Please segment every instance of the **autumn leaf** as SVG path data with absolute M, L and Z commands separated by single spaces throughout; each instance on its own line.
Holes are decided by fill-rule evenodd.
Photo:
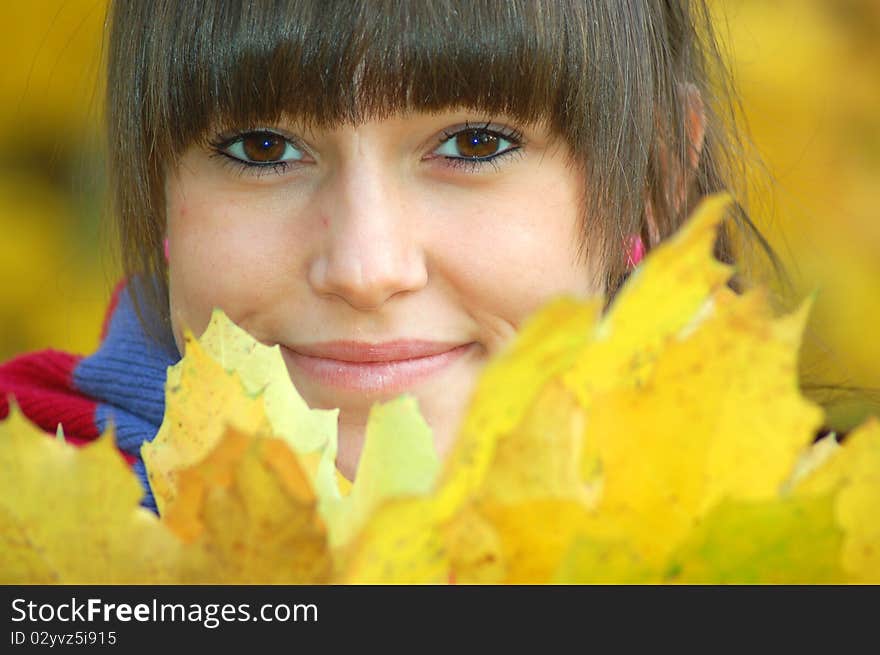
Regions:
M 195 526 L 195 522 L 181 522 L 175 490 L 180 472 L 213 456 L 228 426 L 243 434 L 280 437 L 289 447 L 307 477 L 318 504 L 318 512 L 332 545 L 339 550 L 360 530 L 373 511 L 387 499 L 421 494 L 430 489 L 439 466 L 430 429 L 419 413 L 414 399 L 405 397 L 374 408 L 367 425 L 365 445 L 357 483 L 350 488 L 335 468 L 337 411 L 310 410 L 293 386 L 278 348 L 262 346 L 217 310 L 204 334 L 198 341 L 188 334 L 185 358 L 169 370 L 165 419 L 155 441 L 142 448 L 156 496 L 164 498 L 160 508 L 180 534 L 189 535 L 182 525 Z
M 741 584 L 819 584 L 846 581 L 840 556 L 843 536 L 834 519 L 833 512 L 834 499 L 829 495 L 806 498 L 791 497 L 773 498 L 762 501 L 740 501 L 724 500 L 712 508 L 700 522 L 696 523 L 670 558 L 660 581 L 688 583 Z
M 496 529 L 507 574 L 496 581 L 529 582 L 560 578 L 560 570 L 578 580 L 606 581 L 610 561 L 624 567 L 619 579 L 664 581 L 672 554 L 722 501 L 773 499 L 821 421 L 821 412 L 798 395 L 795 357 L 806 310 L 775 320 L 761 293 L 735 295 L 726 288 L 724 270 L 711 257 L 712 237 L 725 209 L 725 198 L 708 200 L 677 237 L 660 248 L 622 292 L 607 316 L 596 323 L 575 364 L 560 376 L 565 388 L 547 387 L 544 394 L 565 405 L 565 389 L 576 395 L 577 404 L 568 400 L 569 411 L 557 413 L 535 408 L 534 421 L 544 422 L 541 430 L 526 422 L 498 443 L 495 461 L 473 506 Z M 531 435 L 531 442 L 559 448 L 558 460 L 570 463 L 548 479 L 571 479 L 567 495 L 547 484 L 524 494 L 523 485 L 500 488 L 496 481 L 523 464 L 526 454 L 520 443 Z M 646 311 L 658 304 L 646 302 L 666 290 L 660 312 Z M 545 532 L 553 538 L 534 536 Z M 580 478 L 571 474 L 578 467 Z
M 880 509 L 880 421 L 874 416 L 848 436 L 843 446 L 822 457 L 822 462 L 795 485 L 793 493 L 797 497 L 833 494 L 833 506 L 835 523 L 843 532 L 841 564 L 847 575 L 852 581 L 876 584 L 880 583 L 880 530 L 876 518 Z
M 183 551 L 178 579 L 182 583 L 243 584 L 311 584 L 327 582 L 332 570 L 332 561 L 324 525 L 318 514 L 315 492 L 296 455 L 284 441 L 270 437 L 245 434 L 230 428 L 206 457 L 196 465 L 180 472 L 178 493 L 167 514 L 166 524 L 188 544 Z
M 221 310 L 215 308 L 208 326 L 198 341 L 205 352 L 229 373 L 235 372 L 248 392 L 253 395 L 262 394 L 266 414 L 274 434 L 285 441 L 302 457 L 311 463 L 306 469 L 322 493 L 331 496 L 339 496 L 337 483 L 347 490 L 349 484 L 336 472 L 337 433 L 338 409 L 326 410 L 310 408 L 294 387 L 278 345 L 270 347 L 260 343 L 226 317 Z
M 374 405 L 368 419 L 364 446 L 358 468 L 358 474 L 347 497 L 322 497 L 321 514 L 329 527 L 332 545 L 337 548 L 347 545 L 357 532 L 364 526 L 376 509 L 389 499 L 424 495 L 432 489 L 439 467 L 439 462 L 433 444 L 433 433 L 419 412 L 415 397 L 404 395 L 388 403 Z
M 185 355 L 178 364 L 169 368 L 166 385 L 166 410 L 163 422 L 154 440 L 144 444 L 141 450 L 160 514 L 174 497 L 177 471 L 201 460 L 216 445 L 227 426 L 235 426 L 244 433 L 274 435 L 284 440 L 300 458 L 310 479 L 323 497 L 339 498 L 350 486 L 335 467 L 338 410 L 311 410 L 294 388 L 278 346 L 270 347 L 261 344 L 229 320 L 221 310 L 215 310 L 208 327 L 198 341 L 190 332 L 185 335 Z
M 166 407 L 164 419 L 154 440 L 143 444 L 141 450 L 151 486 L 161 515 L 175 498 L 178 472 L 200 461 L 214 448 L 229 425 L 247 434 L 272 434 L 262 395 L 248 393 L 236 372 L 227 372 L 220 363 L 214 360 L 189 332 L 185 338 L 186 355 L 175 367 L 170 368 L 166 385 Z
M 438 517 L 443 513 L 443 506 L 437 503 L 437 497 L 426 497 L 397 499 L 381 505 L 348 546 L 342 550 L 336 574 L 336 582 L 346 584 L 436 584 L 448 582 L 450 573 L 449 553 Z
M 23 418 L 13 403 L 9 417 L 0 424 L 0 583 L 7 584 L 156 584 L 174 581 L 180 554 L 178 541 L 153 513 L 139 506 L 143 489 L 116 449 L 112 432 L 108 432 L 87 447 L 79 448 L 48 436 Z
M 588 351 L 582 352 L 572 367 L 562 375 L 566 384 L 577 396 L 581 404 L 587 408 L 600 392 L 623 383 L 640 384 L 666 346 L 711 311 L 711 294 L 725 285 L 733 271 L 710 256 L 719 227 L 730 200 L 728 196 L 720 194 L 706 199 L 677 235 L 654 249 L 646 260 L 634 270 L 607 313 L 591 327 Z
M 0 582 L 7 583 L 112 584 L 217 583 L 327 583 L 332 571 L 332 558 L 312 486 L 294 453 L 284 441 L 263 435 L 245 435 L 232 429 L 226 431 L 200 462 L 177 472 L 178 492 L 169 503 L 167 516 L 159 517 L 138 505 L 142 494 L 140 484 L 118 453 L 109 432 L 83 449 L 49 438 L 15 411 L 0 427 Z
M 497 528 L 495 534 L 481 526 L 488 556 L 478 561 L 485 567 L 506 573 L 494 581 L 531 581 L 548 578 L 587 518 L 587 511 L 598 502 L 602 482 L 594 477 L 598 465 L 592 440 L 585 438 L 589 408 L 605 389 L 636 383 L 648 374 L 660 351 L 705 308 L 709 294 L 724 285 L 730 271 L 708 256 L 726 201 L 723 197 L 712 199 L 674 242 L 657 249 L 633 275 L 606 317 L 600 316 L 601 302 L 582 303 L 562 298 L 528 321 L 511 350 L 500 358 L 481 382 L 450 465 L 449 479 L 455 479 L 456 455 L 463 461 L 472 444 L 480 444 L 488 454 L 481 487 L 473 491 L 473 501 L 465 514 L 473 522 L 473 512 Z M 455 575 L 461 582 L 486 580 L 485 573 L 473 565 Z M 457 539 L 450 543 L 455 560 L 464 557 Z M 523 398 L 513 412 L 501 404 L 512 398 Z M 462 534 L 453 521 L 447 529 L 450 535 Z M 491 422 L 483 416 L 495 417 L 495 429 L 485 429 Z M 662 307 L 654 301 L 663 295 Z
M 804 311 L 776 321 L 763 314 L 764 303 L 759 295 L 736 296 L 719 291 L 714 310 L 692 333 L 668 346 L 641 387 L 621 387 L 597 397 L 587 418 L 594 455 L 601 470 L 602 497 L 596 511 L 609 519 L 601 528 L 613 534 L 621 529 L 642 557 L 659 564 L 707 511 L 725 498 L 755 500 L 773 497 L 784 482 L 821 421 L 821 411 L 801 398 L 796 387 L 796 352 Z

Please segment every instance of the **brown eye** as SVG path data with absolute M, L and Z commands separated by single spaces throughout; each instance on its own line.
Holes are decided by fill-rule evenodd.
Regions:
M 287 144 L 286 140 L 279 135 L 269 132 L 253 132 L 241 138 L 242 150 L 248 160 L 261 163 L 269 163 L 279 161 L 284 154 Z
M 490 163 L 497 167 L 497 160 L 504 155 L 521 149 L 523 145 L 521 134 L 517 131 L 507 128 L 491 129 L 487 126 L 479 128 L 466 127 L 453 131 L 444 131 L 445 138 L 432 153 L 443 157 L 449 165 L 456 166 L 460 164 L 466 164 L 476 167 Z
M 259 166 L 280 165 L 303 160 L 305 154 L 295 146 L 290 140 L 279 134 L 266 130 L 262 130 L 243 133 L 233 140 L 215 146 L 219 152 L 246 165 L 253 166 Z
M 489 157 L 497 153 L 499 149 L 499 136 L 485 130 L 478 130 L 477 129 L 460 131 L 455 137 L 455 144 L 458 150 L 459 155 L 466 158 L 480 158 Z

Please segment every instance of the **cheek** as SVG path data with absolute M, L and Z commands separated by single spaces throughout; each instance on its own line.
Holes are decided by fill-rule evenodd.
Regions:
M 447 211 L 446 216 L 455 216 L 455 228 L 435 236 L 447 258 L 440 265 L 459 291 L 466 308 L 489 333 L 497 335 L 496 348 L 520 326 L 524 320 L 555 296 L 566 294 L 582 299 L 601 292 L 595 282 L 600 263 L 588 256 L 585 261 L 576 261 L 579 238 L 580 212 L 577 198 L 569 185 L 537 184 L 525 193 L 501 193 L 468 205 L 479 209 L 462 212 L 460 203 L 457 211 Z
M 172 325 L 179 346 L 184 327 L 199 335 L 206 327 L 213 309 L 218 306 L 236 323 L 250 329 L 257 328 L 250 322 L 265 319 L 265 309 L 273 306 L 275 300 L 289 291 L 286 286 L 294 277 L 293 269 L 297 266 L 297 252 L 291 250 L 283 227 L 291 223 L 283 221 L 278 205 L 270 199 L 255 198 L 252 194 L 245 199 L 237 197 L 235 193 L 197 193 L 198 189 L 189 189 L 185 196 L 169 188 L 167 212 L 170 249 L 169 266 L 169 284 Z

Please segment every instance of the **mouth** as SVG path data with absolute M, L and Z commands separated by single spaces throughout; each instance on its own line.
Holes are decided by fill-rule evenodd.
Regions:
M 367 394 L 386 394 L 399 393 L 417 385 L 443 371 L 477 347 L 475 342 L 460 345 L 410 341 L 399 341 L 376 345 L 347 342 L 335 342 L 314 347 L 281 347 L 285 360 L 319 385 L 330 388 Z

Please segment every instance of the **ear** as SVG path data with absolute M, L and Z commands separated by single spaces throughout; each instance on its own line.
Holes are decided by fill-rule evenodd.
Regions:
M 685 176 L 689 183 L 699 163 L 705 137 L 706 123 L 705 108 L 702 97 L 698 89 L 693 84 L 689 83 L 684 86 L 684 97 L 686 105 L 685 119 L 689 151 L 688 156 L 688 170 Z
M 670 192 L 674 195 L 671 199 L 674 208 L 678 210 L 684 204 L 693 181 L 694 174 L 699 164 L 705 137 L 706 125 L 705 108 L 701 94 L 695 85 L 688 83 L 682 86 L 682 94 L 685 105 L 685 126 L 687 141 L 687 166 L 685 171 L 664 171 L 664 176 L 671 176 L 672 181 Z M 656 246 L 660 239 L 660 231 L 654 213 L 654 209 L 649 196 L 646 206 L 646 219 L 651 247 Z M 666 150 L 662 154 L 662 160 L 667 167 L 673 165 Z

